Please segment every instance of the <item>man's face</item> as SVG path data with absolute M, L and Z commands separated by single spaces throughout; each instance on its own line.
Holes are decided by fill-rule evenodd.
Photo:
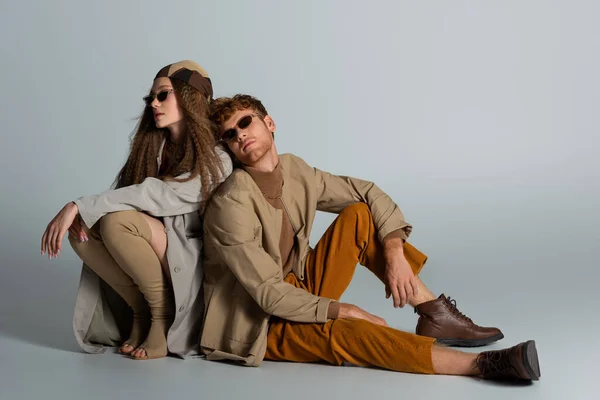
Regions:
M 226 141 L 229 148 L 238 160 L 244 164 L 252 167 L 256 162 L 260 160 L 272 149 L 274 142 L 273 135 L 275 131 L 275 123 L 268 115 L 263 118 L 251 109 L 236 111 L 221 127 L 221 135 L 231 129 L 233 129 L 238 133 L 230 140 Z

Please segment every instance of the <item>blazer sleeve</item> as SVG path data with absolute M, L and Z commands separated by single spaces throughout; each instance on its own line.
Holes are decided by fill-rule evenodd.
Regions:
M 98 195 L 80 197 L 75 202 L 78 207 L 80 215 L 86 225 L 90 228 L 101 218 L 106 214 L 119 211 L 134 210 L 143 211 L 157 217 L 180 215 L 199 210 L 202 205 L 201 178 L 198 176 L 189 181 L 181 182 L 169 180 L 164 181 L 150 177 L 145 179 L 142 183 L 112 190 L 108 190 Z M 217 146 L 217 152 L 222 162 L 224 174 L 218 177 L 217 182 L 221 183 L 232 173 L 232 162 L 228 154 Z M 181 179 L 186 178 L 189 173 L 177 177 Z
M 220 259 L 229 268 L 249 294 L 266 313 L 291 321 L 314 323 L 326 323 L 329 305 L 332 300 L 311 294 L 284 281 L 282 269 L 264 249 L 261 244 L 262 226 L 249 200 L 243 201 L 238 197 L 229 193 L 212 199 L 205 213 L 204 226 L 204 239 L 210 241 Z
M 382 191 L 377 185 L 372 182 L 351 177 L 335 175 L 313 167 L 317 189 L 317 210 L 339 214 L 345 207 L 358 202 L 363 202 L 367 204 L 373 217 L 374 224 L 378 231 L 378 236 L 381 242 L 389 235 L 398 236 L 407 241 L 413 226 L 406 222 L 403 214 L 400 209 L 387 194 Z

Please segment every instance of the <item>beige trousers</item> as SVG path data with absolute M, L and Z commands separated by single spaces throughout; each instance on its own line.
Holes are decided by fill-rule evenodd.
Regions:
M 133 311 L 133 324 L 129 339 L 124 342 L 135 348 L 142 347 L 150 359 L 167 355 L 166 335 L 173 318 L 173 294 L 158 257 L 152 247 L 152 230 L 142 214 L 136 211 L 122 211 L 105 215 L 92 229 L 87 229 L 88 241 L 82 242 L 70 236 L 69 240 L 75 252 L 95 273 L 118 293 Z

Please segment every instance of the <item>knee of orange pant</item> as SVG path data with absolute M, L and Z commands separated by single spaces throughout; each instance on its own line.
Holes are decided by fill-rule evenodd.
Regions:
M 331 332 L 332 338 L 335 336 L 339 337 L 342 336 L 348 339 L 349 338 L 362 336 L 364 333 L 369 332 L 376 329 L 377 325 L 363 319 L 353 318 L 334 319 L 331 328 Z
M 369 341 L 376 333 L 378 326 L 372 323 L 362 319 L 350 318 L 343 319 L 337 319 L 332 321 L 330 333 L 329 344 L 331 353 L 335 360 L 336 364 L 340 365 L 347 360 L 346 354 L 360 352 L 362 352 L 364 343 Z
M 348 206 L 340 212 L 340 216 L 349 217 L 355 217 L 359 219 L 371 219 L 372 217 L 371 212 L 367 204 L 362 202 L 358 202 Z

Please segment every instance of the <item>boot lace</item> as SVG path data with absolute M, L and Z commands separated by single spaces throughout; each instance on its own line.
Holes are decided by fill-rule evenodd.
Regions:
M 509 358 L 510 349 L 503 349 L 505 350 L 500 350 L 481 353 L 477 358 L 476 362 L 481 374 L 483 375 L 498 374 L 504 374 L 512 372 L 514 369 L 510 362 L 510 356 Z
M 471 323 L 473 323 L 473 321 L 468 317 L 459 311 L 457 307 L 457 303 L 456 300 L 451 298 L 452 297 L 447 297 L 447 303 L 450 307 L 450 310 L 455 316 Z

